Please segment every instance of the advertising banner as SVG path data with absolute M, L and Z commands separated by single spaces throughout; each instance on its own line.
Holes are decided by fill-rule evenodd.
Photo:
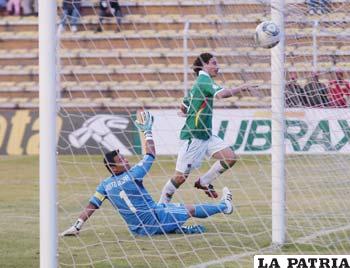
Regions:
M 57 150 L 59 154 L 100 154 L 118 148 L 125 155 L 137 154 L 141 153 L 141 148 L 139 134 L 136 130 L 132 121 L 135 114 L 118 113 L 114 114 L 101 112 L 99 113 L 70 113 L 60 112 L 57 117 L 56 125 L 57 131 Z M 0 154 L 5 155 L 39 155 L 39 115 L 38 111 L 21 110 L 13 111 L 0 112 Z
M 124 155 L 138 154 L 142 152 L 140 135 L 132 121 L 135 117 L 135 113 L 114 113 L 102 112 L 72 113 L 60 113 L 57 118 L 57 131 L 58 135 L 57 148 L 59 154 L 97 154 L 118 148 Z M 286 113 L 285 132 L 285 146 L 287 154 L 311 154 L 350 153 L 350 118 L 348 109 L 288 109 Z M 239 154 L 271 154 L 271 122 L 273 118 L 269 110 L 257 109 L 216 109 L 213 115 L 213 134 L 220 137 Z M 39 153 L 39 120 L 37 111 L 18 110 L 0 112 L 0 154 L 7 155 L 35 155 Z M 176 155 L 181 144 L 179 137 L 180 131 L 185 122 L 185 118 L 178 116 L 177 110 L 150 110 L 155 119 L 153 133 L 158 155 Z
M 299 154 L 350 153 L 350 114 L 348 109 L 288 109 L 285 114 L 286 118 L 285 127 L 285 145 L 287 154 Z M 271 154 L 271 121 L 273 118 L 270 110 L 254 109 L 216 109 L 213 115 L 213 134 L 219 136 L 239 154 Z M 156 119 L 154 126 L 154 138 L 156 142 L 157 150 L 158 154 L 176 154 L 180 145 L 179 136 L 180 131 L 185 122 L 185 118 L 178 117 L 176 110 L 151 110 Z

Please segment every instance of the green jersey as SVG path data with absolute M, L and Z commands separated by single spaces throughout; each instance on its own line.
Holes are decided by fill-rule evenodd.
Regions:
M 194 84 L 188 96 L 184 99 L 184 103 L 187 107 L 187 116 L 185 124 L 181 131 L 180 135 L 180 139 L 184 140 L 194 138 L 205 140 L 209 139 L 212 134 L 212 124 L 213 102 L 214 97 L 217 92 L 223 88 L 217 85 L 209 75 L 205 71 L 200 71 L 199 75 Z

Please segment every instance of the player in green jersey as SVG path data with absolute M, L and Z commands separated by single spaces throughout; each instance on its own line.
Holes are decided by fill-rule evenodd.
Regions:
M 225 89 L 221 87 L 214 82 L 213 78 L 217 76 L 219 69 L 216 57 L 209 53 L 203 53 L 194 61 L 193 68 L 197 78 L 188 96 L 184 100 L 181 110 L 186 116 L 186 122 L 181 131 L 180 138 L 183 142 L 178 154 L 175 176 L 166 183 L 162 191 L 159 203 L 169 203 L 174 193 L 185 181 L 193 168 L 199 168 L 205 156 L 209 156 L 217 160 L 207 173 L 196 180 L 194 187 L 200 189 L 204 190 L 207 195 L 212 198 L 217 198 L 218 195 L 211 183 L 221 174 L 233 166 L 237 162 L 237 157 L 231 147 L 220 138 L 212 134 L 212 123 L 213 103 L 214 99 L 228 98 L 243 90 L 251 89 L 246 85 L 230 89 Z

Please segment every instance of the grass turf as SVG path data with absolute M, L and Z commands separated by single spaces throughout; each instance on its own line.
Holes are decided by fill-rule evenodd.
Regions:
M 209 231 L 203 235 L 174 235 L 147 237 L 133 237 L 116 211 L 106 202 L 85 225 L 79 237 L 59 238 L 58 262 L 60 267 L 178 267 L 207 263 L 214 267 L 221 267 L 221 262 L 226 267 L 252 267 L 253 256 L 258 253 L 281 254 L 345 254 L 350 252 L 349 235 L 349 211 L 350 203 L 347 198 L 350 187 L 348 180 L 349 156 L 295 156 L 287 159 L 286 173 L 287 177 L 287 201 L 286 205 L 287 223 L 287 243 L 281 248 L 271 248 L 271 204 L 270 159 L 264 156 L 254 157 L 242 157 L 235 168 L 224 174 L 214 183 L 219 189 L 226 184 L 233 192 L 237 211 L 231 215 L 216 215 L 210 218 L 201 220 L 190 220 L 189 224 L 204 224 Z M 15 157 L 3 156 L 0 160 L 0 206 L 1 210 L 0 267 L 39 267 L 39 196 L 38 157 L 28 156 Z M 70 226 L 93 193 L 97 184 L 108 175 L 98 156 L 60 156 L 58 163 L 58 228 L 60 232 Z M 145 185 L 156 201 L 159 197 L 161 188 L 173 173 L 175 157 L 158 157 L 150 173 L 145 179 Z M 176 194 L 174 202 L 196 203 L 201 202 L 210 202 L 203 193 L 192 187 L 195 178 L 209 167 L 207 162 L 200 171 L 195 171 Z M 137 162 L 137 157 L 131 157 L 131 162 Z

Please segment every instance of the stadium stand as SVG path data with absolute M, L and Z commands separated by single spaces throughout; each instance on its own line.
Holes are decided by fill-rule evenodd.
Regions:
M 268 107 L 270 74 L 269 67 L 269 51 L 257 48 L 252 51 L 254 30 L 261 17 L 261 13 L 266 7 L 256 2 L 244 1 L 222 1 L 222 16 L 213 13 L 209 1 L 179 1 L 171 0 L 165 1 L 140 0 L 136 1 L 122 1 L 123 15 L 122 32 L 114 33 L 114 20 L 107 21 L 104 26 L 105 30 L 101 33 L 94 33 L 98 20 L 93 8 L 97 5 L 96 1 L 89 1 L 83 8 L 81 20 L 78 33 L 64 32 L 60 38 L 61 45 L 60 52 L 62 105 L 103 105 L 106 101 L 114 106 L 129 104 L 128 100 L 118 98 L 131 98 L 130 105 L 137 106 L 139 102 L 146 107 L 176 107 L 178 100 L 183 94 L 183 52 L 182 45 L 184 24 L 187 20 L 192 24 L 188 33 L 190 41 L 188 54 L 190 63 L 201 51 L 210 50 L 217 55 L 223 68 L 218 80 L 225 85 L 233 85 L 252 80 L 260 84 L 261 92 L 259 96 L 235 98 L 220 104 L 232 107 Z M 3 67 L 0 71 L 1 96 L 9 99 L 1 101 L 1 107 L 11 108 L 22 107 L 37 107 L 38 85 L 37 17 L 15 17 L 5 16 L 0 22 L 0 63 Z M 318 36 L 321 45 L 318 52 L 320 57 L 319 64 L 321 70 L 326 71 L 338 66 L 348 71 L 349 65 L 350 51 L 339 38 L 349 27 L 348 15 L 337 9 L 326 20 L 319 22 L 323 25 L 332 22 L 326 31 L 320 32 Z M 307 74 L 311 73 L 311 64 L 312 52 L 309 46 L 302 45 L 310 42 L 314 17 L 310 16 L 305 20 L 300 22 L 297 17 L 286 16 L 286 53 L 292 53 L 293 57 L 288 57 L 286 64 L 288 68 Z M 297 1 L 300 9 L 307 9 L 303 1 Z M 68 100 L 79 95 L 81 99 Z M 339 58 L 338 62 L 334 63 L 334 58 Z M 229 39 L 230 47 L 226 47 Z

